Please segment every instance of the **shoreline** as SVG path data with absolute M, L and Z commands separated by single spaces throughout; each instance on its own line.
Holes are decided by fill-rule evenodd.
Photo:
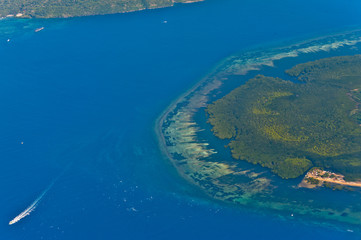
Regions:
M 80 15 L 71 15 L 67 16 L 64 12 L 62 16 L 54 17 L 44 16 L 46 17 L 38 16 L 33 17 L 27 14 L 26 15 L 26 11 L 24 11 L 16 13 L 11 13 L 4 16 L 0 16 L 0 20 L 11 18 L 20 19 L 61 19 L 74 18 L 83 17 L 98 16 L 102 16 L 119 14 L 123 14 L 137 12 L 142 11 L 159 9 L 173 7 L 178 4 L 189 4 L 199 2 L 203 2 L 206 0 L 193 0 L 182 2 L 176 2 L 173 0 L 170 5 L 159 6 L 151 7 L 145 7 L 137 9 L 113 12 L 105 13 L 99 13 Z M 27 10 L 30 11 L 32 10 Z

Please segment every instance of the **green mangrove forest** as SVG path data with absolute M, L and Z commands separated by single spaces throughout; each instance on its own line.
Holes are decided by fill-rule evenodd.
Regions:
M 208 120 L 212 127 L 212 131 L 218 138 L 231 140 L 228 145 L 234 159 L 243 160 L 268 168 L 282 178 L 295 178 L 303 174 L 312 167 L 320 167 L 330 169 L 345 176 L 349 180 L 361 179 L 361 55 L 333 57 L 297 65 L 286 71 L 291 80 L 284 80 L 280 78 L 259 75 L 251 79 L 222 98 L 208 105 L 206 111 L 209 116 Z

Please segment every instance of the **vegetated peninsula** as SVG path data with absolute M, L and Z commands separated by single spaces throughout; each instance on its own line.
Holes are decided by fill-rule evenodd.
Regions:
M 230 139 L 228 146 L 231 150 L 233 158 L 246 161 L 266 167 L 282 178 L 295 178 L 303 174 L 313 167 L 321 167 L 344 175 L 346 180 L 361 179 L 361 55 L 333 57 L 297 65 L 285 72 L 295 80 L 293 81 L 259 75 L 250 80 L 227 95 L 208 106 L 209 121 L 212 125 L 214 134 L 222 139 Z
M 80 16 L 96 15 L 120 13 L 142 10 L 166 7 L 172 6 L 176 3 L 186 3 L 202 1 L 203 0 L 127 0 L 76 0 L 78 1 L 70 0 L 39 0 L 35 1 L 27 0 L 0 0 L 0 17 L 10 17 L 12 16 L 28 18 L 62 18 Z

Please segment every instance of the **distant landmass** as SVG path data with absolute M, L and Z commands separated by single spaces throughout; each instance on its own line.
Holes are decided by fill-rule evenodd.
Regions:
M 208 106 L 207 111 L 210 116 L 209 121 L 213 126 L 213 131 L 215 135 L 223 139 L 231 139 L 229 146 L 235 159 L 245 160 L 269 168 L 282 178 L 295 178 L 303 174 L 313 166 L 327 168 L 343 174 L 347 179 L 361 179 L 361 174 L 361 55 L 352 56 L 334 57 L 297 65 L 285 73 L 295 78 L 295 82 L 259 75 L 221 99 Z
M 39 0 L 35 1 L 31 0 L 0 0 L 0 17 L 9 17 L 13 16 L 27 18 L 63 18 L 81 16 L 96 15 L 120 13 L 142 10 L 166 7 L 172 6 L 176 3 L 185 3 L 198 2 L 203 0 L 127 0 L 71 0 Z

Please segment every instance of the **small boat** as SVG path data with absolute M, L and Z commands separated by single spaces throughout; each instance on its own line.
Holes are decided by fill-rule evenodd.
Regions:
M 43 30 L 44 28 L 45 27 L 41 27 L 36 29 L 35 28 L 35 32 L 39 32 Z

